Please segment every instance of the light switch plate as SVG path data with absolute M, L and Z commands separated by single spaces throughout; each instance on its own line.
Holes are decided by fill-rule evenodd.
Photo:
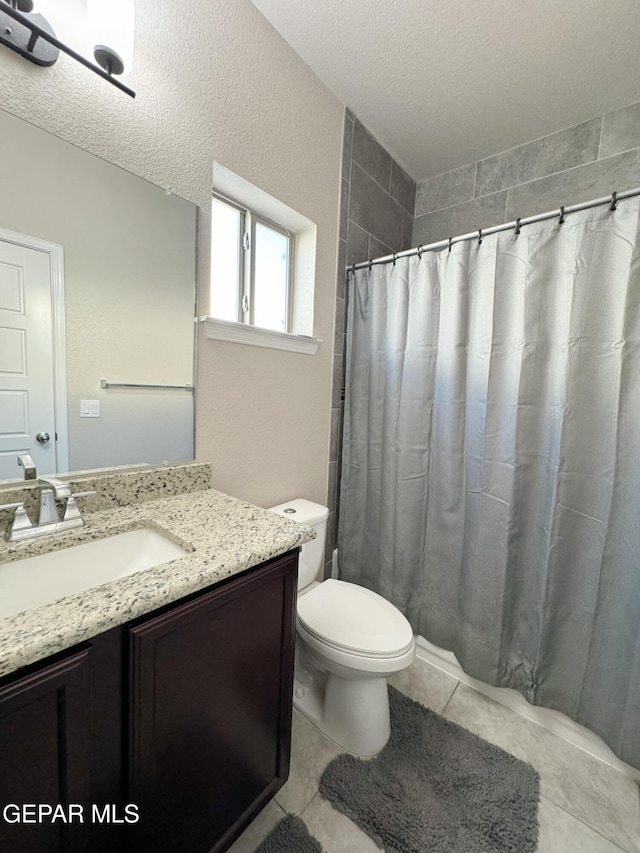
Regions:
M 80 417 L 85 418 L 95 418 L 100 417 L 100 400 L 81 400 L 80 411 Z

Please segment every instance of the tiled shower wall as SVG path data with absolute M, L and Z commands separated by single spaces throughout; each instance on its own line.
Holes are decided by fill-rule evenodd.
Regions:
M 325 560 L 326 574 L 335 544 L 341 452 L 341 438 L 343 407 L 346 299 L 345 276 L 346 265 L 409 248 L 411 243 L 416 184 L 347 108 L 345 115 L 343 152 L 338 277 L 336 312 L 328 503 L 330 509 Z
M 551 210 L 640 186 L 640 103 L 635 104 L 418 183 L 417 186 L 348 109 L 345 118 L 342 176 L 342 196 L 336 317 L 329 488 L 328 500 L 330 511 L 325 560 L 329 564 L 335 543 L 341 451 L 341 433 L 343 406 L 345 333 L 345 266 L 364 260 Z
M 640 102 L 628 107 L 605 114 L 591 120 L 421 182 L 417 186 L 412 245 L 421 245 L 551 210 L 640 186 Z

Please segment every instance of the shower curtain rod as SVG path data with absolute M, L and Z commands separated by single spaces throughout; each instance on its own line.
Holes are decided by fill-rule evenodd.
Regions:
M 474 240 L 481 242 L 486 237 L 496 233 L 513 229 L 518 235 L 522 226 L 558 217 L 560 225 L 565 221 L 565 217 L 569 214 L 608 204 L 613 212 L 617 208 L 617 202 L 640 195 L 640 187 L 634 189 L 622 192 L 614 192 L 609 196 L 570 206 L 562 206 L 558 209 L 525 218 L 519 218 L 513 221 L 485 229 L 481 229 L 461 235 L 377 258 L 347 266 L 347 273 L 381 264 L 394 263 L 397 259 L 416 255 L 421 256 L 425 252 L 446 248 L 451 249 L 452 245 L 459 242 Z

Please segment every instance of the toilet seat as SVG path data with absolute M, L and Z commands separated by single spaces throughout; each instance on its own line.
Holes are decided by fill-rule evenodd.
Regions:
M 414 642 L 413 632 L 409 623 L 400 611 L 378 594 L 357 585 L 333 579 L 329 579 L 298 599 L 298 623 L 303 632 L 325 646 L 343 654 L 361 658 L 381 660 L 400 657 L 413 650 Z

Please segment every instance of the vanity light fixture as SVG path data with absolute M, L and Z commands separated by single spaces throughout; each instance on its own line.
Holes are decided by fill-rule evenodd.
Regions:
M 133 46 L 135 19 L 134 0 L 88 0 L 88 30 L 95 60 L 108 74 L 125 75 L 131 70 L 133 58 Z
M 59 40 L 52 27 L 43 15 L 33 12 L 33 0 L 0 0 L 0 42 L 35 64 L 48 67 L 56 62 L 60 51 L 65 53 L 130 96 L 135 98 L 135 92 L 113 76 L 130 70 L 133 50 L 134 0 L 89 0 L 89 18 L 92 38 L 99 41 L 93 40 L 95 63 Z

